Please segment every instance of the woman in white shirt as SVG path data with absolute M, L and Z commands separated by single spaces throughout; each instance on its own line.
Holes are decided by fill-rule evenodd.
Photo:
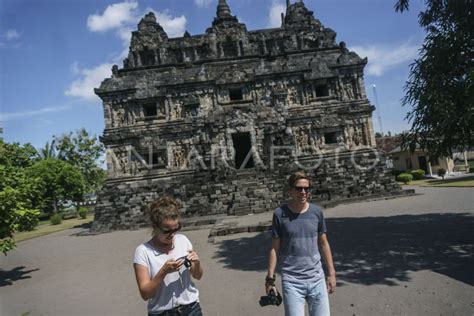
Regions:
M 199 303 L 199 293 L 191 280 L 191 276 L 196 279 L 201 279 L 203 272 L 198 255 L 193 249 L 191 243 L 187 237 L 181 234 L 177 234 L 181 227 L 180 220 L 179 204 L 174 198 L 163 196 L 149 205 L 148 211 L 153 230 L 153 237 L 148 241 L 138 246 L 135 252 L 134 267 L 138 287 L 142 298 L 148 301 L 148 315 L 172 316 L 177 315 L 201 316 L 202 312 Z

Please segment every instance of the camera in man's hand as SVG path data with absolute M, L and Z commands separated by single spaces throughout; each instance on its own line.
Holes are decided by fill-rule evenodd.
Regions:
M 261 296 L 259 303 L 262 307 L 265 306 L 270 305 L 274 305 L 279 306 L 282 302 L 282 298 L 279 292 L 275 289 L 276 290 L 271 290 L 267 296 Z

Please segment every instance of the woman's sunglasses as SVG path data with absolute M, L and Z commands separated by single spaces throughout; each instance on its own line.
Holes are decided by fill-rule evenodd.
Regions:
M 180 223 L 179 223 L 177 228 L 173 229 L 167 229 L 159 228 L 160 232 L 166 235 L 171 235 L 176 233 L 182 228 Z

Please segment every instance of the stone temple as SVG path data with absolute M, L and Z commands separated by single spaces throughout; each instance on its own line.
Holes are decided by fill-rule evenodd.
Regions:
M 105 131 L 101 139 L 107 149 L 108 180 L 99 196 L 92 230 L 134 229 L 146 224 L 145 207 L 151 200 L 164 193 L 174 196 L 182 203 L 185 216 L 239 215 L 272 210 L 285 199 L 286 179 L 290 172 L 303 169 L 313 178 L 312 197 L 317 201 L 348 201 L 356 199 L 399 194 L 401 190 L 387 169 L 384 155 L 376 149 L 371 115 L 375 108 L 367 100 L 362 73 L 368 60 L 348 50 L 344 42 L 336 43 L 336 33 L 323 25 L 301 1 L 292 4 L 287 0 L 287 9 L 279 28 L 250 31 L 234 16 L 225 0 L 219 0 L 216 17 L 203 35 L 192 35 L 187 32 L 181 38 L 169 38 L 152 13 L 146 15 L 132 34 L 129 55 L 123 62 L 123 69 L 113 65 L 111 78 L 106 78 L 95 92 L 104 102 Z

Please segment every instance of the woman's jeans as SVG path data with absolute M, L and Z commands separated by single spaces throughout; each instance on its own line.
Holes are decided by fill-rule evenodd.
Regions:
M 195 302 L 190 304 L 182 306 L 177 307 L 157 314 L 154 314 L 148 313 L 149 316 L 153 316 L 157 315 L 164 316 L 203 316 L 203 314 L 199 303 Z
M 305 302 L 308 302 L 309 316 L 329 316 L 330 314 L 328 295 L 325 279 L 323 278 L 315 282 L 307 282 L 303 281 L 297 282 L 282 281 L 283 300 L 286 316 L 304 316 Z

